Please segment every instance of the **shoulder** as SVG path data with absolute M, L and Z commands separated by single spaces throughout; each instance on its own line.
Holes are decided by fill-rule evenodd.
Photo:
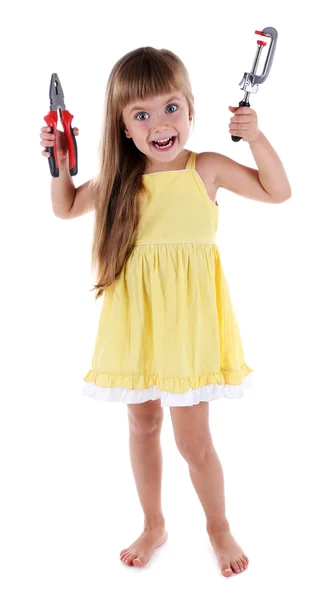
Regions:
M 228 157 L 218 152 L 205 151 L 205 152 L 196 153 L 196 170 L 199 172 L 203 179 L 207 180 L 209 184 L 217 188 L 222 187 L 228 187 L 225 180 L 229 181 L 232 176 L 233 165 L 239 165 Z
M 224 154 L 222 154 L 219 152 L 195 152 L 196 156 L 196 165 L 208 173 L 209 177 L 212 177 L 214 182 L 216 179 L 219 171 L 223 170 L 223 168 L 229 169 L 232 164 L 239 164 Z
M 196 157 L 195 162 L 195 168 L 200 175 L 202 179 L 210 185 L 216 186 L 217 182 L 217 161 L 216 157 L 218 154 L 214 152 L 203 152 L 197 153 L 195 152 Z

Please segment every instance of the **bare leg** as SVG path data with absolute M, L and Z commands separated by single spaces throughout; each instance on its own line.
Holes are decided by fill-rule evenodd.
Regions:
M 151 400 L 145 403 L 128 405 L 129 431 L 129 441 L 131 465 L 140 501 L 144 514 L 144 531 L 131 545 L 120 552 L 120 559 L 126 564 L 132 566 L 141 566 L 148 562 L 155 549 L 164 543 L 168 538 L 165 528 L 165 520 L 163 516 L 161 502 L 162 462 L 162 453 L 160 441 L 160 436 L 163 418 L 163 411 L 159 400 Z
M 188 463 L 190 476 L 196 492 L 202 504 L 206 518 L 206 529 L 215 552 L 223 575 L 228 576 L 232 575 L 232 570 L 236 573 L 243 571 L 247 567 L 248 559 L 232 536 L 225 512 L 224 480 L 222 467 L 212 441 L 208 420 L 209 406 L 208 402 L 201 402 L 197 405 L 188 407 L 170 407 L 175 438 L 179 451 Z

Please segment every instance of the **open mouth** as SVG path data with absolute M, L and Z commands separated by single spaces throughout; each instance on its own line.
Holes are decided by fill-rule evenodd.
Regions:
M 169 150 L 174 144 L 176 139 L 176 136 L 175 136 L 168 138 L 166 141 L 158 143 L 159 142 L 152 141 L 151 144 L 156 150 L 161 151 Z

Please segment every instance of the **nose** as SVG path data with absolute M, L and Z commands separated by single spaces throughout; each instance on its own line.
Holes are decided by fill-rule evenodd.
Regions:
M 169 127 L 169 123 L 168 121 L 169 115 L 165 114 L 164 115 L 160 114 L 162 115 L 153 116 L 151 120 L 152 120 L 152 126 L 153 130 L 159 132 L 163 129 L 163 131 Z

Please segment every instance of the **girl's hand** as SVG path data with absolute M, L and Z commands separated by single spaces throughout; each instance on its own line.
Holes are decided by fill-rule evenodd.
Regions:
M 57 153 L 58 160 L 60 163 L 65 162 L 68 154 L 65 133 L 57 129 L 56 131 Z M 40 145 L 44 147 L 44 148 L 54 146 L 55 142 L 55 134 L 51 134 L 50 131 L 51 127 L 45 126 L 41 128 L 40 136 L 41 140 Z M 73 132 L 76 137 L 79 133 L 78 127 L 73 127 Z M 50 157 L 50 152 L 43 150 L 42 155 L 46 157 Z
M 251 142 L 256 141 L 259 137 L 261 133 L 260 129 L 258 127 L 258 122 L 257 115 L 255 111 L 249 107 L 235 107 L 229 106 L 229 110 L 235 113 L 233 117 L 231 117 L 229 125 L 229 131 L 231 135 L 237 136 L 241 137 L 244 141 Z

